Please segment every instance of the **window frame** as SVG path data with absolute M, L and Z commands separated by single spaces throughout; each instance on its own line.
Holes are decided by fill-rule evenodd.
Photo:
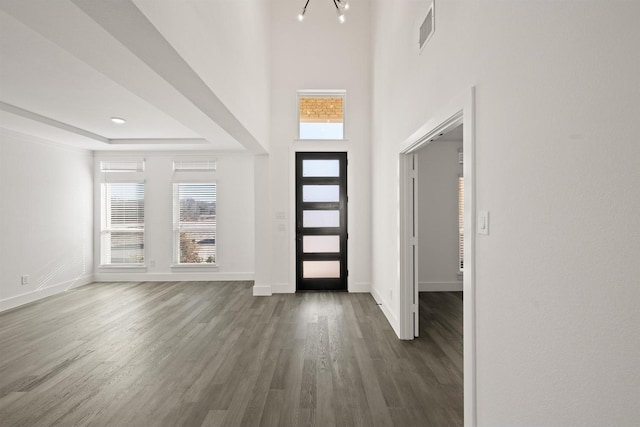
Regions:
M 219 250 L 218 227 L 218 183 L 213 173 L 208 172 L 175 171 L 171 185 L 172 215 L 172 263 L 171 268 L 202 268 L 217 269 L 219 266 Z M 204 262 L 200 263 L 184 263 L 180 262 L 180 232 L 179 209 L 176 213 L 176 198 L 179 194 L 176 190 L 176 186 L 182 184 L 211 184 L 215 186 L 216 221 L 214 230 L 215 242 L 215 261 L 211 263 Z M 202 231 L 208 231 L 209 228 L 202 227 Z
M 145 165 L 145 159 L 137 158 L 102 158 L 97 163 L 99 173 L 98 192 L 98 205 L 100 226 L 98 230 L 98 254 L 99 268 L 104 269 L 146 268 L 146 262 L 146 186 L 144 173 Z M 107 228 L 105 192 L 104 185 L 116 185 L 118 184 L 142 184 L 143 219 L 142 228 L 134 230 L 129 229 Z M 103 239 L 106 233 L 112 233 L 114 232 L 129 232 L 142 234 L 142 260 L 138 263 L 105 263 L 105 256 Z M 141 167 L 134 169 L 107 169 L 103 168 L 103 164 L 111 163 L 137 163 Z
M 296 114 L 297 118 L 296 125 L 296 141 L 347 141 L 347 132 L 346 128 L 347 118 L 347 97 L 346 90 L 342 89 L 323 90 L 317 89 L 315 90 L 305 89 L 296 91 Z M 304 97 L 321 97 L 330 98 L 341 97 L 343 102 L 342 129 L 342 138 L 331 139 L 321 138 L 301 138 L 300 131 L 300 98 Z

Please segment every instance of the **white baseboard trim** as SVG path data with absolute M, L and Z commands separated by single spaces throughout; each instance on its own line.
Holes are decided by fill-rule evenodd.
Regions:
M 296 291 L 295 286 L 292 286 L 288 283 L 280 283 L 278 284 L 274 284 L 272 287 L 274 295 L 275 294 L 280 294 L 295 293 Z
M 368 282 L 350 282 L 348 286 L 348 292 L 353 293 L 370 293 L 371 291 L 371 284 Z
M 419 282 L 419 292 L 442 292 L 459 291 L 463 291 L 463 281 L 451 281 L 449 282 Z
M 389 323 L 394 331 L 399 338 L 400 336 L 399 322 L 398 320 L 391 310 L 388 303 L 382 298 L 375 288 L 372 287 L 371 294 L 376 302 L 379 306 L 386 317 Z
M 94 275 L 85 275 L 75 279 L 31 291 L 15 296 L 1 300 L 0 301 L 0 312 L 7 310 L 26 304 L 72 289 L 92 283 L 94 280 Z
M 288 283 L 279 283 L 271 286 L 272 294 L 282 294 L 295 293 L 296 291 L 295 286 L 292 286 Z M 370 283 L 361 282 L 359 283 L 350 283 L 349 285 L 348 292 L 353 293 L 371 293 L 371 287 Z
M 94 275 L 94 280 L 98 282 L 116 282 L 157 281 L 163 282 L 172 281 L 250 281 L 254 280 L 254 273 L 234 272 L 229 273 L 221 272 L 209 272 L 195 271 L 193 272 L 163 273 L 147 273 L 125 272 L 99 272 Z
M 254 297 L 265 296 L 271 296 L 272 294 L 272 289 L 271 285 L 254 285 L 253 290 L 253 295 Z

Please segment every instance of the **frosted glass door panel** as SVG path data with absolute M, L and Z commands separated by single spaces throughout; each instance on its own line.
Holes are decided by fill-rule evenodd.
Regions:
M 295 244 L 296 254 L 296 291 L 326 290 L 347 291 L 347 152 L 297 152 L 295 167 L 296 180 L 295 189 L 296 213 L 296 240 Z
M 302 164 L 303 173 L 302 171 L 303 177 L 339 177 L 339 167 L 340 165 L 339 160 L 303 160 Z
M 303 185 L 303 202 L 339 202 L 339 185 Z
M 307 279 L 314 278 L 340 278 L 340 261 L 303 261 L 303 278 Z
M 306 228 L 329 227 L 340 227 L 340 210 L 304 210 L 303 213 L 303 227 Z
M 340 236 L 338 235 L 323 236 L 317 235 L 305 235 L 303 238 L 303 252 L 308 253 L 340 253 Z

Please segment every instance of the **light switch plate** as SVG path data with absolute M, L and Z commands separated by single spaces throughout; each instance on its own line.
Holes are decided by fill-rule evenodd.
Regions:
M 489 234 L 489 212 L 487 211 L 479 211 L 478 214 L 478 219 L 477 226 L 478 234 L 487 235 Z

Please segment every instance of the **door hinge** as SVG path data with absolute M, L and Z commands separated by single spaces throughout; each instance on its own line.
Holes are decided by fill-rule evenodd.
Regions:
M 416 244 L 416 238 L 414 237 L 410 237 L 409 240 L 410 245 L 415 246 Z

